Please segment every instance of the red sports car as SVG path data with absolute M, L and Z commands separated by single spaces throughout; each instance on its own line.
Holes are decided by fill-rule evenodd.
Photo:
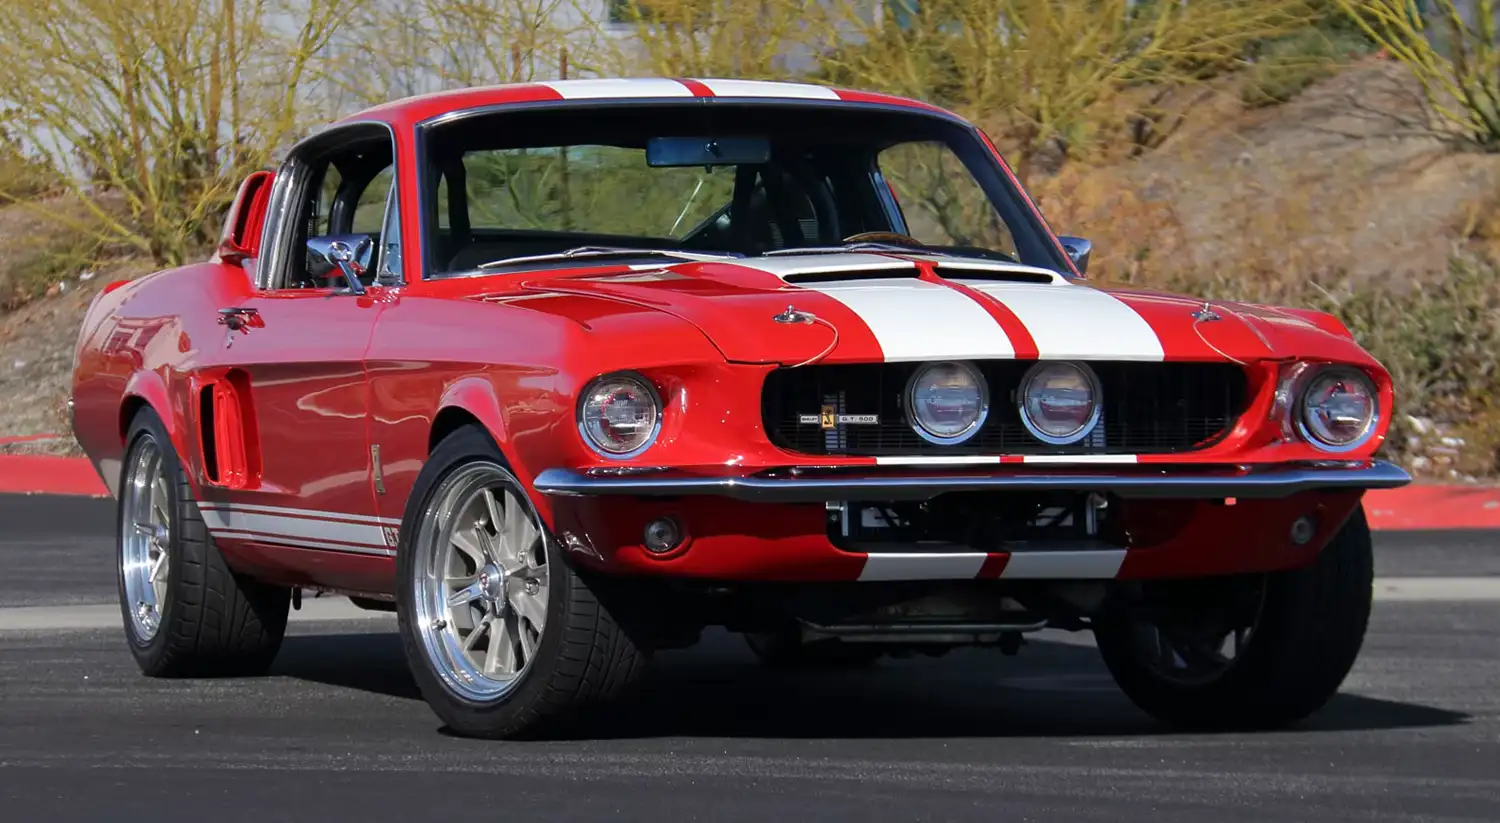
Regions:
M 1016 654 L 1024 635 L 1047 627 L 1091 631 L 1117 683 L 1144 711 L 1181 725 L 1283 725 L 1313 712 L 1336 692 L 1359 652 L 1371 603 L 1372 557 L 1361 494 L 1410 482 L 1403 470 L 1374 458 L 1390 425 L 1392 380 L 1337 319 L 1322 313 L 1101 287 L 1085 280 L 1089 243 L 1055 235 L 994 147 L 970 122 L 919 101 L 818 86 L 733 80 L 592 79 L 460 90 L 392 102 L 339 121 L 293 147 L 283 165 L 244 180 L 213 258 L 113 286 L 95 300 L 80 331 L 73 391 L 75 434 L 119 502 L 119 591 L 128 646 L 148 676 L 262 671 L 276 654 L 301 590 L 318 590 L 396 612 L 413 675 L 434 711 L 457 733 L 495 738 L 533 732 L 630 684 L 654 650 L 693 645 L 707 626 L 741 633 L 767 665 L 841 667 L 977 644 Z

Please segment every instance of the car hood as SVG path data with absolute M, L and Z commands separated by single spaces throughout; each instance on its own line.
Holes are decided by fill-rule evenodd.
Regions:
M 1162 361 L 1248 361 L 1291 358 L 1311 347 L 1332 357 L 1343 347 L 1358 360 L 1359 349 L 1347 337 L 1300 314 L 1264 307 L 1216 303 L 1166 293 L 1101 287 L 1039 268 L 963 258 L 849 253 L 793 255 L 644 267 L 625 272 L 526 277 L 520 288 L 533 293 L 576 294 L 619 301 L 668 313 L 695 325 L 731 362 L 795 364 L 815 360 L 823 363 L 954 359 L 1023 358 Z

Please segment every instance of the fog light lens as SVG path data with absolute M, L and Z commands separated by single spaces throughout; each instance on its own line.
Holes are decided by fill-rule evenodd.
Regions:
M 1019 392 L 1020 414 L 1023 425 L 1040 441 L 1053 445 L 1070 445 L 1081 441 L 1093 431 L 1101 416 L 1101 392 L 1098 379 L 1090 368 L 1083 364 L 1059 362 L 1045 362 L 1034 365 L 1022 379 Z
M 1305 545 L 1312 539 L 1316 531 L 1316 525 L 1312 517 L 1306 516 L 1297 519 L 1292 525 L 1290 533 L 1290 538 L 1294 545 Z
M 680 526 L 672 517 L 655 519 L 644 528 L 644 545 L 648 551 L 659 554 L 668 552 L 678 547 L 682 541 L 682 531 Z

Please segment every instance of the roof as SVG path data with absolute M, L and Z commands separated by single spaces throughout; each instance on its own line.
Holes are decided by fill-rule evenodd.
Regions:
M 719 98 L 817 100 L 872 103 L 921 109 L 950 116 L 957 116 L 941 108 L 918 100 L 883 94 L 804 83 L 714 78 L 613 77 L 520 83 L 446 90 L 392 101 L 349 115 L 343 122 L 375 119 L 397 124 L 412 125 L 447 112 L 496 105 L 569 100 L 615 101 L 684 98 Z

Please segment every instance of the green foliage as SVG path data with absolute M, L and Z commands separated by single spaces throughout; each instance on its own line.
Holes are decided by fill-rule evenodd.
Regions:
M 1320 25 L 1306 27 L 1292 34 L 1265 42 L 1257 47 L 1254 63 L 1249 70 L 1241 92 L 1242 100 L 1252 108 L 1286 102 L 1315 82 L 1333 74 L 1338 65 L 1347 61 L 1352 56 L 1370 52 L 1370 41 L 1356 33 Z

